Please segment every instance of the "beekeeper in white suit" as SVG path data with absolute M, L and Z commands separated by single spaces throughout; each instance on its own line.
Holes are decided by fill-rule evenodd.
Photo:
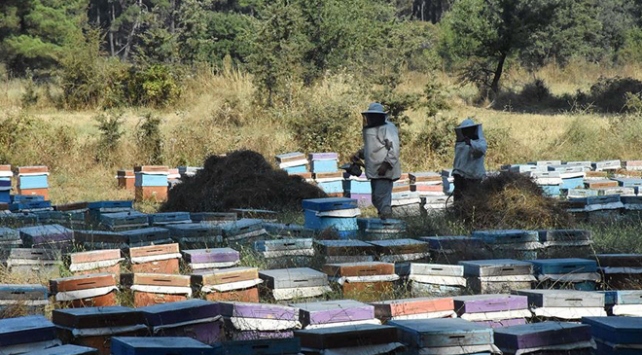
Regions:
M 384 219 L 392 216 L 392 206 L 391 208 L 393 182 L 399 179 L 401 175 L 401 166 L 399 156 L 399 137 L 397 127 L 389 120 L 382 104 L 378 103 L 371 103 L 366 111 L 362 112 L 363 122 L 363 136 L 364 146 L 352 158 L 353 162 L 359 162 L 362 158 L 365 162 L 365 175 L 371 181 L 372 202 L 378 212 L 380 218 Z
M 454 185 L 453 198 L 455 203 L 461 200 L 468 190 L 479 185 L 486 172 L 484 164 L 487 147 L 487 143 L 484 137 L 481 123 L 477 124 L 470 118 L 466 118 L 455 130 L 456 136 L 454 164 L 452 174 L 454 178 Z

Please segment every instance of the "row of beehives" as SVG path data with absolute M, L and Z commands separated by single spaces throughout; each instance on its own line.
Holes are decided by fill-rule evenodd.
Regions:
M 240 252 L 230 248 L 219 248 L 179 251 L 177 244 L 156 245 L 130 248 L 128 258 L 122 258 L 119 249 L 71 253 L 67 259 L 69 271 L 76 276 L 61 278 L 57 274 L 63 263 L 48 249 L 13 249 L 5 262 L 11 274 L 33 275 L 37 273 L 50 278 L 49 289 L 56 302 L 73 306 L 114 305 L 118 300 L 115 293 L 120 290 L 132 292 L 134 305 L 138 306 L 190 298 L 195 294 L 211 300 L 228 300 L 259 302 L 259 290 L 271 300 L 280 301 L 300 298 L 323 297 L 336 291 L 349 298 L 366 299 L 383 294 L 410 293 L 414 295 L 430 296 L 471 293 L 481 294 L 519 289 L 570 289 L 592 291 L 599 289 L 626 289 L 632 287 L 642 279 L 642 255 L 598 254 L 595 259 L 564 258 L 523 261 L 511 259 L 462 260 L 455 264 L 409 262 L 408 259 L 428 256 L 424 253 L 410 252 L 385 256 L 391 262 L 367 261 L 372 255 L 345 255 L 344 249 L 357 249 L 359 243 L 325 243 L 325 261 L 318 266 L 319 271 L 306 266 L 260 269 L 241 265 Z M 289 255 L 278 257 L 302 259 L 307 257 Z M 181 268 L 179 260 L 185 258 L 186 262 Z
M 284 305 L 225 301 L 187 300 L 135 308 L 118 306 L 54 309 L 50 321 L 42 316 L 30 316 L 0 320 L 0 350 L 4 354 L 20 354 L 35 350 L 45 354 L 173 354 L 248 354 L 346 354 L 350 352 L 377 354 L 542 354 L 557 354 L 568 351 L 574 354 L 616 354 L 620 351 L 635 352 L 640 345 L 642 317 L 607 316 L 604 293 L 580 291 L 538 290 L 515 290 L 510 294 L 493 294 L 432 298 L 411 298 L 365 303 L 347 299 L 324 301 L 297 301 Z M 74 344 L 85 348 L 71 346 L 51 348 L 63 344 Z M 627 306 L 640 308 L 639 294 L 637 303 Z M 623 299 L 624 295 L 618 294 L 614 298 Z M 617 305 L 607 308 L 612 313 Z

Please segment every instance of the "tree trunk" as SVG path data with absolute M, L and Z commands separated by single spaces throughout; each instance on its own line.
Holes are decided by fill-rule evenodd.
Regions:
M 110 47 L 111 57 L 115 56 L 114 36 L 114 32 L 112 27 L 114 22 L 115 22 L 115 7 L 113 3 L 112 2 L 111 11 L 111 20 L 109 26 L 109 35 Z
M 503 67 L 505 62 L 506 57 L 506 53 L 502 53 L 499 59 L 496 69 L 494 73 L 493 79 L 490 87 L 495 96 L 498 94 L 499 88 L 499 82 L 503 71 Z

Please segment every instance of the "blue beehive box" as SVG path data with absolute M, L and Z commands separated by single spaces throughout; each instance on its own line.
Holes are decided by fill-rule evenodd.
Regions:
M 109 230 L 122 230 L 140 228 L 149 226 L 147 214 L 132 210 L 133 211 L 109 213 L 100 214 L 100 225 Z
M 38 218 L 34 213 L 28 212 L 21 212 L 17 213 L 0 213 L 0 225 L 8 227 L 14 228 L 37 225 L 39 223 Z
M 105 213 L 112 212 L 120 212 L 127 211 L 133 209 L 133 201 L 129 200 L 113 200 L 109 201 L 99 201 L 89 202 L 86 207 L 90 210 L 94 210 Z
M 38 284 L 0 284 L 0 319 L 3 318 L 4 312 L 11 309 L 11 307 L 19 307 L 27 315 L 44 315 L 46 306 L 49 304 L 48 299 L 48 291 L 46 287 Z
M 357 237 L 358 226 L 356 217 L 336 217 L 326 216 L 322 217 L 318 216 L 317 212 L 309 210 L 304 211 L 305 223 L 305 227 L 318 231 L 329 229 L 335 229 L 343 237 Z
M 371 185 L 370 181 L 352 180 L 348 180 L 350 185 L 349 190 L 351 193 L 358 194 L 369 194 L 372 192 Z
M 608 315 L 611 316 L 642 316 L 642 290 L 611 290 L 607 291 L 599 291 L 604 294 L 604 305 Z
M 11 201 L 10 193 L 11 191 L 11 180 L 10 178 L 0 177 L 0 203 L 10 203 Z
M 111 340 L 111 354 L 114 355 L 214 355 L 214 349 L 210 346 L 189 337 L 113 337 Z
M 35 350 L 29 348 L 27 344 L 40 343 L 45 343 L 38 348 L 43 348 L 47 346 L 46 342 L 52 342 L 48 346 L 54 345 L 57 339 L 56 328 L 53 323 L 43 316 L 39 315 L 19 317 L 14 318 L 0 319 L 0 352 L 4 352 L 5 348 L 22 344 L 26 345 L 26 350 Z M 19 354 L 23 352 L 9 352 L 9 354 Z
M 302 204 L 303 209 L 321 212 L 350 209 L 354 209 L 358 208 L 357 200 L 348 198 L 336 197 L 332 198 L 303 199 Z
M 311 160 L 311 172 L 316 173 L 321 173 L 334 172 L 338 171 L 338 164 L 336 159 L 323 159 L 321 160 Z
M 536 353 L 545 354 L 558 354 L 562 352 L 560 348 L 573 350 L 562 351 L 564 353 L 582 355 L 587 355 L 591 354 L 592 346 L 590 329 L 589 325 L 552 321 L 527 324 L 496 328 L 494 331 L 494 343 L 506 354 L 525 353 L 523 354 L 533 353 L 527 350 L 535 348 L 541 350 Z
M 43 189 L 49 187 L 48 182 L 48 176 L 44 174 L 42 175 L 23 175 L 19 176 L 19 185 L 20 189 Z
M 44 224 L 59 224 L 65 227 L 70 228 L 84 228 L 85 222 L 85 213 L 80 211 L 57 211 L 34 211 L 33 213 L 38 216 L 39 223 Z
M 160 213 L 153 213 L 148 215 L 149 224 L 155 226 L 161 226 L 170 224 L 185 223 L 192 223 L 189 212 L 164 212 Z
M 90 225 L 99 226 L 100 222 L 100 218 L 101 214 L 108 213 L 127 212 L 133 210 L 133 201 L 129 200 L 113 200 L 111 201 L 107 200 L 105 201 L 100 201 L 88 202 L 87 207 L 86 222 Z
M 264 221 L 260 219 L 242 218 L 242 219 L 220 225 L 222 232 L 223 239 L 226 241 L 245 240 L 249 238 L 256 237 L 267 233 L 263 227 Z
M 561 175 L 562 179 L 562 183 L 560 187 L 562 189 L 576 189 L 583 188 L 584 184 L 584 173 L 565 173 Z
M 171 239 L 169 229 L 158 227 L 145 227 L 147 228 L 142 228 L 123 231 L 117 233 L 117 235 L 122 236 L 127 239 L 129 247 L 133 247 L 146 246 L 154 244 L 170 244 L 175 242 Z
M 29 248 L 51 248 L 55 249 L 60 248 L 66 248 L 71 247 L 73 240 L 73 231 L 60 225 L 54 224 L 49 225 L 43 225 L 19 228 L 20 236 L 23 242 L 23 246 Z
M 335 180 L 337 181 L 325 181 L 317 182 L 317 186 L 325 192 L 325 193 L 330 194 L 343 193 L 343 180 L 339 179 Z
M 18 195 L 13 195 L 12 194 L 10 203 L 24 203 L 38 201 L 45 201 L 44 196 L 40 195 L 26 195 L 16 194 Z
M 473 231 L 470 236 L 481 239 L 484 243 L 487 249 L 493 253 L 493 257 L 509 257 L 503 254 L 509 253 L 521 259 L 533 259 L 537 258 L 537 250 L 541 248 L 538 232 L 534 230 L 528 230 L 511 229 L 507 230 L 489 230 Z
M 99 355 L 99 351 L 97 349 L 89 347 L 70 344 L 64 344 L 66 345 L 57 346 L 40 350 L 31 351 L 27 354 L 31 355 Z
M 401 341 L 406 344 L 412 349 L 416 350 L 427 349 L 441 350 L 444 352 L 428 352 L 440 354 L 438 353 L 454 354 L 458 353 L 469 354 L 488 352 L 493 351 L 493 331 L 491 327 L 457 318 L 446 318 L 442 319 L 427 319 L 393 320 L 386 323 L 399 329 Z M 455 348 L 460 348 L 460 352 L 452 352 Z
M 294 338 L 242 340 L 222 342 L 214 345 L 214 353 L 217 355 L 290 355 L 299 354 L 301 351 L 300 339 L 295 337 Z
M 471 237 L 481 239 L 484 243 L 491 244 L 510 244 L 521 243 L 538 242 L 538 232 L 534 230 L 506 229 L 508 230 L 476 230 L 471 233 Z
M 28 211 L 37 211 L 54 210 L 50 201 L 28 201 L 30 202 L 17 203 L 13 203 L 9 204 L 9 210 L 13 212 Z
M 533 274 L 537 277 L 540 282 L 538 288 L 571 289 L 586 291 L 595 291 L 596 283 L 601 278 L 597 272 L 597 264 L 595 260 L 572 258 L 562 258 L 560 259 L 552 259 L 532 260 L 533 268 Z
M 179 223 L 177 224 L 169 224 L 164 227 L 170 231 L 171 237 L 174 241 L 178 242 L 182 249 L 193 249 L 210 248 L 219 244 L 222 242 L 222 228 L 218 225 L 206 223 Z
M 10 249 L 14 247 L 20 247 L 22 244 L 22 240 L 20 239 L 20 235 L 18 231 L 14 229 L 6 227 L 0 227 L 0 249 Z
M 150 174 L 142 172 L 135 172 L 135 184 L 134 182 L 135 187 L 163 187 L 168 186 L 168 174 Z
M 273 223 L 263 223 L 263 226 L 267 233 L 273 235 L 291 237 L 313 237 L 317 234 L 313 229 L 307 228 L 301 225 L 295 224 Z
M 583 324 L 587 324 L 591 326 L 591 333 L 594 339 L 613 344 L 642 344 L 642 317 L 584 317 L 580 320 Z
M 305 163 L 304 165 L 300 165 L 285 167 L 282 169 L 284 170 L 289 174 L 305 173 L 308 172 L 307 166 Z
M 383 220 L 379 218 L 357 218 L 357 223 L 359 230 L 359 235 L 361 239 L 372 240 L 402 238 L 406 235 L 407 225 L 403 220 L 395 219 L 387 219 Z
M 304 209 L 305 227 L 318 231 L 332 228 L 343 238 L 349 238 L 356 237 L 358 229 L 356 218 L 360 213 L 356 199 L 344 198 L 329 198 L 307 199 L 302 201 L 302 205 Z

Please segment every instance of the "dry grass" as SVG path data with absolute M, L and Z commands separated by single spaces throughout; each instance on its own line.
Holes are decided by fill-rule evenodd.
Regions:
M 180 105 L 166 110 L 152 112 L 161 120 L 164 163 L 168 165 L 201 165 L 207 156 L 242 149 L 256 150 L 272 162 L 276 154 L 300 150 L 287 123 L 308 105 L 320 107 L 324 102 L 346 102 L 356 118 L 371 99 L 366 90 L 355 85 L 356 78 L 344 73 L 329 75 L 313 88 L 294 88 L 294 103 L 290 107 L 262 108 L 254 103 L 255 89 L 250 75 L 229 68 L 217 74 L 203 67 L 186 84 Z M 474 87 L 458 85 L 454 75 L 439 72 L 435 79 L 443 83 L 452 109 L 441 113 L 437 117 L 463 119 L 469 116 L 483 123 L 490 147 L 486 161 L 488 169 L 495 170 L 503 164 L 549 159 L 573 160 L 638 159 L 637 138 L 625 132 L 642 128 L 639 122 L 617 122 L 599 115 L 569 110 L 536 114 L 527 114 L 506 110 L 495 110 L 471 105 L 476 95 Z M 30 116 L 39 122 L 24 149 L 8 157 L 11 164 L 48 164 L 53 167 L 51 196 L 54 203 L 88 200 L 130 198 L 129 194 L 116 188 L 114 176 L 117 169 L 131 168 L 140 163 L 135 136 L 138 124 L 148 110 L 140 108 L 123 110 L 123 129 L 125 134 L 110 166 L 97 164 L 94 159 L 99 132 L 94 118 L 100 111 L 58 111 L 49 101 L 25 110 L 20 109 L 20 100 L 26 81 L 6 80 L 0 84 L 0 119 L 21 114 Z M 504 87 L 517 91 L 536 77 L 543 79 L 552 94 L 573 93 L 577 90 L 586 90 L 601 76 L 629 76 L 640 79 L 642 72 L 631 66 L 614 69 L 587 63 L 574 63 L 565 68 L 548 66 L 533 74 L 514 67 L 506 73 Z M 402 153 L 412 165 L 404 164 L 405 171 L 449 169 L 450 156 L 431 160 L 428 153 L 406 149 Z M 431 76 L 415 73 L 406 73 L 399 87 L 400 91 L 421 94 Z M 425 125 L 426 113 L 422 107 L 407 112 L 411 119 L 410 134 L 415 135 Z M 351 143 L 356 149 L 361 143 L 356 141 Z

